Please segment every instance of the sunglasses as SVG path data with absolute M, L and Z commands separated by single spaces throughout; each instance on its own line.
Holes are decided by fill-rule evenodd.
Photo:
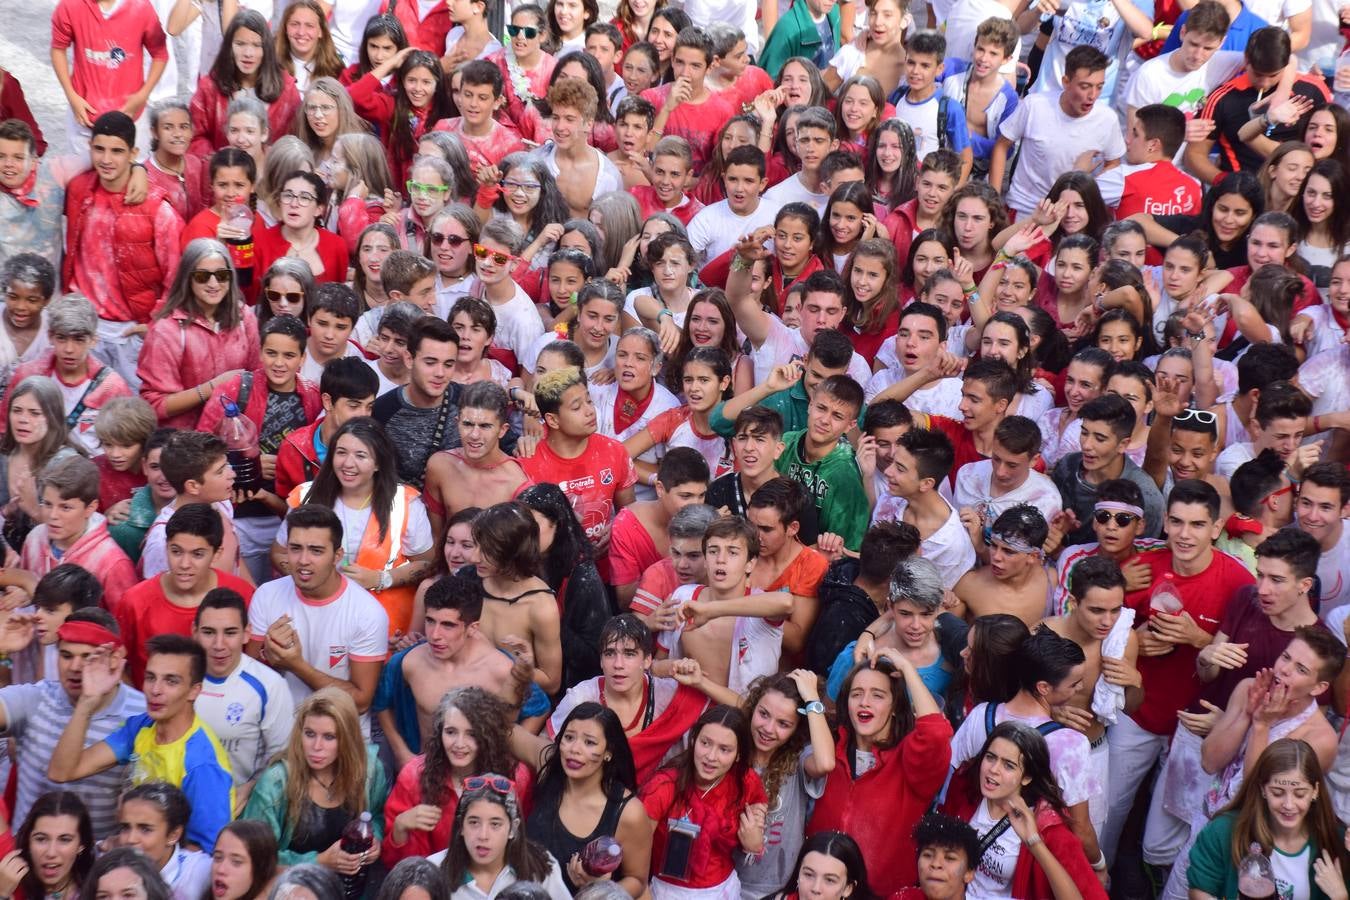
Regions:
M 199 269 L 193 271 L 191 275 L 193 283 L 199 285 L 204 285 L 213 280 L 220 284 L 229 284 L 233 278 L 232 273 L 229 269 L 209 270 L 203 270 Z
M 1283 487 L 1272 492 L 1261 498 L 1258 505 L 1263 504 L 1270 500 L 1277 498 L 1288 493 L 1293 493 L 1296 489 L 1296 484 L 1290 483 Z
M 485 775 L 470 776 L 464 779 L 463 786 L 466 791 L 471 791 L 486 788 L 503 795 L 510 795 L 513 791 L 513 783 L 503 775 L 489 774 Z
M 1106 510 L 1099 510 L 1094 513 L 1094 520 L 1101 525 L 1105 525 L 1113 519 L 1117 526 L 1123 528 L 1138 520 L 1138 517 L 1132 514 L 1123 512 L 1113 512 Z
M 485 261 L 490 258 L 496 265 L 503 266 L 515 258 L 509 254 L 498 251 L 494 251 L 480 244 L 475 243 L 473 249 L 474 254 L 477 259 Z
M 450 247 L 457 249 L 470 240 L 469 238 L 462 236 L 445 234 L 433 232 L 428 236 L 431 244 L 435 246 L 440 246 L 448 243 Z
M 434 185 L 416 182 L 410 180 L 405 183 L 410 196 L 438 196 L 446 193 L 451 189 L 446 185 Z
M 532 40 L 539 36 L 540 30 L 534 26 L 507 25 L 507 32 L 511 38 L 518 37 L 523 35 L 527 40 Z
M 279 302 L 284 301 L 289 304 L 303 304 L 304 296 L 302 292 L 284 292 L 271 289 L 265 289 L 264 294 L 266 299 L 271 302 Z
M 1209 426 L 1214 426 L 1217 422 L 1217 414 L 1206 410 L 1188 408 L 1173 418 L 1173 422 L 1184 422 L 1193 420 L 1202 425 Z

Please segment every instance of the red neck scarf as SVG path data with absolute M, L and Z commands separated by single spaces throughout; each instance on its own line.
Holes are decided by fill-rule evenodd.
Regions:
M 22 205 L 29 208 L 35 208 L 39 205 L 39 201 L 33 194 L 34 188 L 38 173 L 38 165 L 35 163 L 25 180 L 17 190 L 4 189 Z
M 655 393 L 653 384 L 649 389 L 645 399 L 637 400 L 621 388 L 616 391 L 614 403 L 614 430 L 616 435 L 622 433 L 640 419 L 650 405 Z

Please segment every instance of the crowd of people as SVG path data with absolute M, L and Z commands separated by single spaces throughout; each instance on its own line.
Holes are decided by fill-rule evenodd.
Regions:
M 1350 10 L 1331 0 L 622 0 L 608 22 L 594 0 L 58 0 L 51 21 L 50 72 L 69 102 L 62 140 L 46 139 L 12 71 L 0 79 L 0 900 L 571 900 L 1102 900 L 1112 898 L 1349 900 L 1350 526 L 1350 50 Z

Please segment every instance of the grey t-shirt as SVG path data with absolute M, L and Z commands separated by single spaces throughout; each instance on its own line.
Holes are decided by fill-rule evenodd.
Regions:
M 1092 520 L 1097 497 L 1097 485 L 1085 482 L 1081 476 L 1081 451 L 1063 456 L 1054 468 L 1052 477 L 1061 494 L 1064 509 L 1074 511 L 1080 526 L 1065 536 L 1063 546 L 1096 541 Z M 1142 537 L 1157 538 L 1161 535 L 1164 506 L 1163 496 L 1152 478 L 1127 456 L 1120 477 L 1138 484 L 1143 495 L 1145 527 Z
M 809 744 L 801 753 L 796 770 L 780 788 L 775 803 L 768 811 L 765 828 L 765 853 L 760 859 L 737 850 L 735 868 L 741 883 L 741 900 L 759 900 L 775 893 L 791 880 L 798 855 L 805 840 L 805 826 L 815 800 L 823 794 L 826 779 L 812 779 L 805 773 L 804 762 L 814 752 Z
M 420 487 L 423 483 L 427 461 L 436 450 L 458 448 L 460 441 L 457 425 L 458 402 L 461 386 L 451 382 L 443 402 L 448 405 L 440 440 L 433 445 L 438 420 L 442 413 L 442 407 L 420 408 L 407 403 L 402 386 L 392 390 L 378 398 L 372 412 L 373 417 L 382 423 L 396 451 L 400 481 Z
M 65 726 L 73 713 L 73 707 L 60 683 L 53 679 L 34 683 L 13 685 L 0 689 L 0 707 L 7 721 L 3 733 L 17 742 L 18 777 L 16 799 L 11 821 L 22 823 L 37 798 L 50 791 L 67 790 L 78 794 L 89 810 L 96 840 L 109 835 L 117 828 L 117 799 L 125 784 L 128 766 L 118 765 L 95 775 L 66 784 L 57 784 L 47 778 L 47 767 Z M 145 712 L 144 694 L 122 684 L 110 703 L 92 717 L 85 740 L 86 748 L 100 741 L 119 728 L 130 716 Z

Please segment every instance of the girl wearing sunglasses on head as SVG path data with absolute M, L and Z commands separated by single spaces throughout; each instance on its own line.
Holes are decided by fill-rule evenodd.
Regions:
M 558 861 L 545 849 L 527 836 L 518 799 L 511 780 L 501 774 L 489 774 L 466 777 L 463 782 L 464 791 L 455 814 L 449 847 L 427 858 L 438 865 L 447 882 L 457 886 L 451 900 L 490 900 L 518 881 L 534 882 L 543 886 L 551 900 L 571 900 L 572 895 L 563 881 Z
M 236 272 L 228 249 L 219 241 L 204 238 L 193 241 L 184 251 L 176 275 L 163 306 L 145 338 L 137 369 L 141 394 L 153 407 L 162 426 L 194 428 L 202 407 L 216 386 L 245 371 L 256 369 L 260 363 L 258 327 L 252 311 L 245 307 L 235 279 Z

